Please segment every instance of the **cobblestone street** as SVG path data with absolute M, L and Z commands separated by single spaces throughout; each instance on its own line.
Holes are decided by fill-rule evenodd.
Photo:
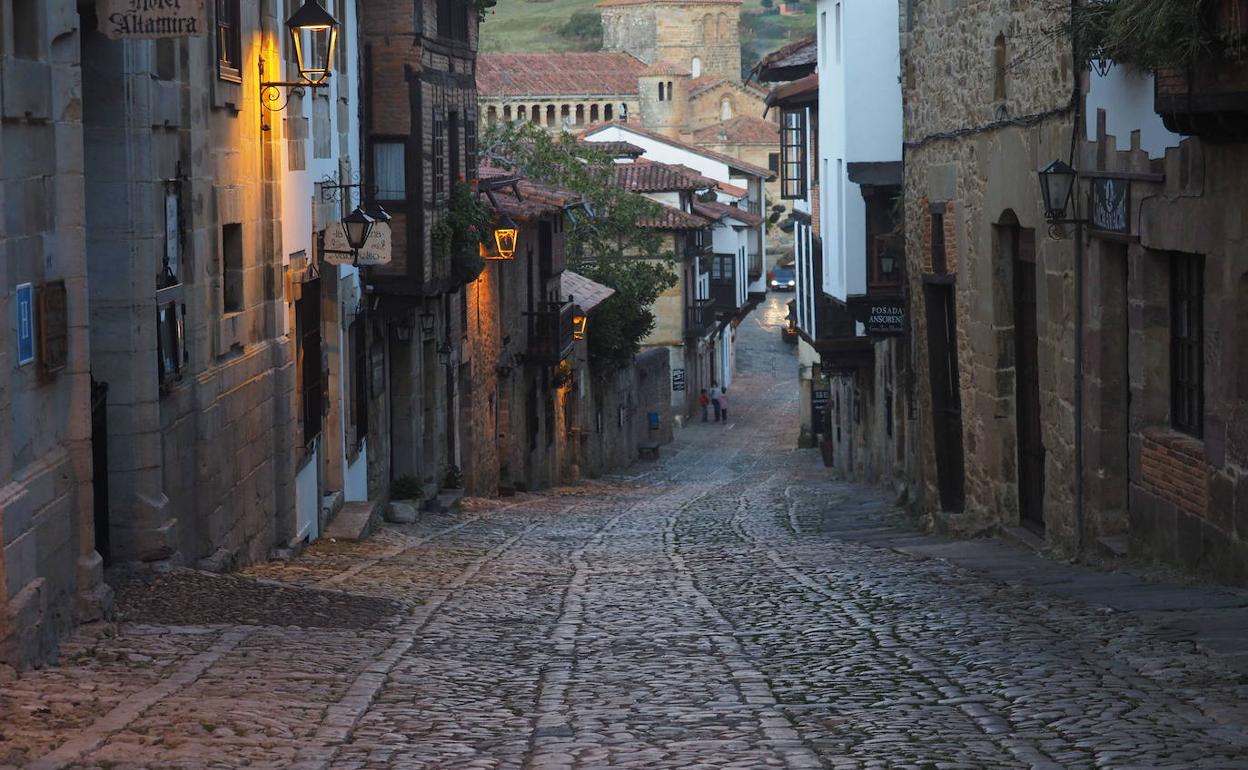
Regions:
M 1133 616 L 1003 583 L 950 563 L 841 539 L 837 525 L 896 516 L 881 494 L 830 480 L 815 450 L 798 450 L 793 350 L 779 339 L 784 306 L 773 298 L 741 324 L 739 379 L 729 388 L 733 418 L 725 424 L 694 422 L 652 463 L 637 464 L 623 475 L 562 490 L 495 501 L 470 500 L 461 513 L 429 516 L 412 525 L 389 525 L 365 543 L 318 543 L 291 563 L 273 563 L 232 577 L 177 572 L 133 583 L 118 597 L 118 622 L 84 627 L 61 650 L 60 666 L 0 680 L 0 767 L 63 768 L 603 768 L 1248 768 L 1248 681 L 1187 644 L 1166 640 Z

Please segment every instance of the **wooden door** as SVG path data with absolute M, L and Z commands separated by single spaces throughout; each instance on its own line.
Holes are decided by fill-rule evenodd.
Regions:
M 1036 295 L 1037 291 L 1037 277 L 1034 230 L 1014 227 L 1011 233 L 1015 245 L 1013 270 L 1015 325 L 1017 454 L 1020 522 L 1033 529 L 1044 529 L 1045 451 L 1041 429 Z
M 965 485 L 959 372 L 958 367 L 954 286 L 950 284 L 928 284 L 925 289 L 928 335 L 929 364 L 938 483 L 941 507 L 944 511 L 960 512 L 964 507 Z

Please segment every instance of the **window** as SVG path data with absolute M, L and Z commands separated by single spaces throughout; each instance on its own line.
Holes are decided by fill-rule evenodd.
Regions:
M 379 201 L 404 201 L 406 197 L 405 172 L 406 162 L 405 143 L 401 140 L 373 139 L 373 183 L 377 190 L 376 196 Z
M 350 381 L 351 416 L 354 432 L 354 445 L 357 450 L 361 448 L 368 431 L 368 396 L 367 392 L 368 362 L 366 323 L 362 317 L 357 316 L 348 329 L 348 333 L 352 365 Z
M 438 36 L 458 41 L 468 41 L 468 21 L 469 3 L 464 0 L 438 0 L 437 7 L 437 20 Z
M 768 160 L 768 167 L 770 171 L 777 173 L 780 171 L 780 153 L 769 153 Z
M 732 103 L 729 97 L 725 96 L 721 102 L 721 121 L 729 121 L 733 116 Z
M 946 253 L 944 217 L 945 211 L 943 204 L 935 204 L 930 216 L 931 226 L 930 240 L 931 260 L 931 269 L 934 274 L 947 274 L 947 257 Z
M 435 116 L 433 120 L 432 147 L 432 158 L 433 164 L 432 168 L 433 190 L 434 197 L 443 195 L 446 191 L 445 135 L 446 131 L 445 121 L 440 117 Z
M 452 111 L 448 114 L 447 131 L 449 138 L 449 150 L 450 182 L 453 184 L 463 179 L 461 164 L 459 122 L 459 112 Z M 535 107 L 533 114 L 538 117 L 541 111 Z
M 320 278 L 302 283 L 300 298 L 295 302 L 296 334 L 298 346 L 298 391 L 301 397 L 301 412 L 303 423 L 303 439 L 305 447 L 310 448 L 321 431 L 323 402 L 321 336 L 320 323 Z
M 661 102 L 665 100 L 665 86 L 663 82 L 658 82 L 658 100 Z
M 242 60 L 240 0 L 217 0 L 216 11 L 218 70 L 220 78 L 241 82 Z
M 734 277 L 734 263 L 736 255 L 732 254 L 715 254 L 712 259 L 710 276 L 712 281 L 721 282 L 732 281 Z
M 46 0 L 15 0 L 12 10 L 12 51 L 15 58 L 34 60 L 40 59 L 41 45 L 43 40 L 42 27 L 40 21 L 40 10 Z
M 806 194 L 806 140 L 805 123 L 806 117 L 804 109 L 784 110 L 782 118 L 781 157 L 781 198 L 786 199 L 803 199 Z
M 833 33 L 834 37 L 835 63 L 840 64 L 842 60 L 842 4 L 838 2 L 835 7 L 835 25 Z
M 184 343 L 185 327 L 185 305 L 176 299 L 164 301 L 158 295 L 157 314 L 158 374 L 160 389 L 164 391 L 171 387 L 173 383 L 181 379 L 183 366 L 187 359 Z
M 1171 254 L 1171 380 L 1172 424 L 1174 428 L 1197 437 L 1203 433 L 1203 345 L 1204 257 L 1199 255 Z
M 694 79 L 700 77 L 701 73 L 702 65 L 700 57 L 694 56 L 691 61 L 691 75 Z
M 994 90 L 993 97 L 994 101 L 1004 101 L 1007 97 L 1007 47 L 1005 38 L 1003 34 L 998 34 L 994 43 Z
M 221 277 L 222 293 L 222 307 L 224 313 L 240 312 L 244 306 L 244 281 L 242 224 L 223 224 L 222 231 L 222 273 Z

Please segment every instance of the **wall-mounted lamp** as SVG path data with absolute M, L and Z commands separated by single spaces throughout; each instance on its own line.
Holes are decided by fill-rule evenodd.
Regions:
M 896 268 L 896 256 L 890 252 L 886 252 L 880 256 L 880 269 L 884 276 L 892 276 Z
M 374 217 L 367 213 L 360 207 L 356 207 L 350 214 L 343 218 L 341 225 L 347 242 L 353 253 L 356 263 L 358 264 L 359 253 L 367 243 L 373 228 L 377 221 Z
M 518 225 L 511 218 L 504 214 L 493 226 L 493 249 L 488 249 L 483 243 L 480 251 L 483 258 L 491 260 L 510 260 L 514 258 L 518 240 Z
M 432 311 L 426 310 L 419 314 L 421 332 L 423 336 L 428 336 L 433 333 L 436 319 L 435 315 Z
M 572 318 L 573 330 L 573 338 L 577 340 L 582 340 L 586 339 L 588 320 L 588 315 L 583 309 L 578 306 L 574 309 Z
M 1038 172 L 1046 219 L 1051 224 L 1071 223 L 1072 220 L 1067 219 L 1067 209 L 1071 204 L 1078 175 L 1076 170 L 1060 159 L 1054 161 Z
M 438 359 L 440 364 L 447 367 L 451 366 L 452 360 L 453 348 L 449 342 L 445 342 L 437 348 Z
M 413 328 L 406 316 L 395 322 L 394 326 L 396 338 L 399 342 L 405 343 L 411 341 Z
M 289 91 L 283 100 L 282 89 L 323 88 L 332 72 L 332 63 L 338 36 L 339 22 L 321 6 L 319 0 L 305 0 L 304 4 L 284 22 L 290 35 L 300 79 L 294 82 L 264 81 L 263 58 L 260 62 L 260 83 L 261 104 L 273 111 L 284 109 L 289 99 Z M 308 37 L 308 46 L 303 45 L 305 33 Z

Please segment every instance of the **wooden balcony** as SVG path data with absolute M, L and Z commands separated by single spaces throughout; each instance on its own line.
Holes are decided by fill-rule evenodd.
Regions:
M 1216 54 L 1187 68 L 1168 68 L 1155 72 L 1155 109 L 1168 129 L 1180 134 L 1200 136 L 1211 141 L 1248 141 L 1248 62 L 1234 61 Z M 1243 7 L 1243 0 L 1220 0 L 1211 7 L 1208 22 L 1221 39 L 1248 40 L 1248 15 Z
M 716 321 L 716 314 L 713 299 L 694 300 L 686 310 L 686 316 L 685 337 L 701 337 L 713 327 Z
M 570 303 L 545 303 L 544 308 L 529 315 L 530 328 L 528 349 L 525 354 L 525 362 L 541 366 L 556 366 L 571 354 L 575 344 L 573 325 L 574 305 Z

